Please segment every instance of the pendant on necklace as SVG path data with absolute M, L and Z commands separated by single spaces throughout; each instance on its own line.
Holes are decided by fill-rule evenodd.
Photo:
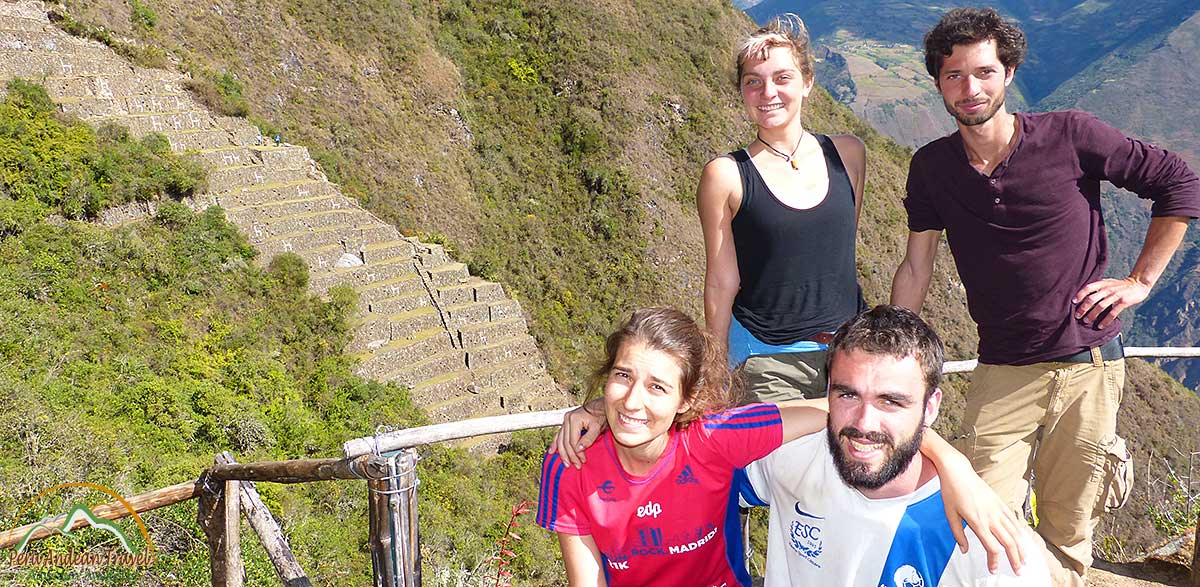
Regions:
M 799 170 L 799 164 L 797 160 L 793 158 L 789 158 L 789 162 L 793 170 Z

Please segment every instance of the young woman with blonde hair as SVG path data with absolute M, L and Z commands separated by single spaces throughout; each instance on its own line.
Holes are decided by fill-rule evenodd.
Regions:
M 866 155 L 863 143 L 852 135 L 825 136 L 805 131 L 801 115 L 813 88 L 813 59 L 807 30 L 800 18 L 790 14 L 778 17 L 745 39 L 737 56 L 737 83 L 747 115 L 756 127 L 756 139 L 745 148 L 714 159 L 704 167 L 698 188 L 698 206 L 706 250 L 704 301 L 706 326 L 720 341 L 726 341 L 731 368 L 742 364 L 750 400 L 775 401 L 825 395 L 825 350 L 833 330 L 866 307 L 857 279 L 855 237 L 864 192 Z

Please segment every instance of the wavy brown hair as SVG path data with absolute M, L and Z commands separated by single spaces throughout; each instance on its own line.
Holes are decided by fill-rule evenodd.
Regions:
M 635 310 L 606 340 L 606 361 L 592 374 L 591 383 L 592 390 L 601 392 L 622 346 L 626 344 L 638 343 L 667 354 L 676 359 L 682 371 L 681 391 L 684 400 L 692 403 L 688 410 L 675 416 L 674 423 L 677 429 L 682 429 L 705 413 L 724 409 L 733 405 L 733 386 L 726 358 L 722 348 L 710 334 L 685 313 L 670 307 L 653 307 Z
M 927 70 L 935 80 L 939 79 L 940 70 L 946 57 L 951 55 L 956 45 L 971 45 L 990 40 L 995 41 L 998 57 L 1008 72 L 1014 72 L 1023 62 L 1027 46 L 1025 34 L 1018 26 L 1004 19 L 992 8 L 957 8 L 948 11 L 934 27 L 924 36 L 924 55 Z

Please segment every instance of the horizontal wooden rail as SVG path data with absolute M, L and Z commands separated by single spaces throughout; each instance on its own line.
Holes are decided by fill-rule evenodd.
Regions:
M 329 480 L 364 479 L 377 479 L 387 476 L 387 464 L 385 459 L 375 458 L 365 455 L 356 455 L 357 458 L 335 459 L 311 459 L 246 463 L 219 463 L 209 469 L 210 478 L 217 482 L 231 480 L 282 483 L 299 483 Z
M 393 431 L 348 441 L 343 444 L 344 455 L 348 459 L 371 454 L 380 454 L 432 443 L 469 437 L 560 425 L 564 414 L 574 407 L 556 410 L 488 417 Z M 1125 357 L 1200 357 L 1200 348 L 1188 347 L 1125 347 Z M 969 372 L 977 366 L 977 359 L 959 361 L 946 361 L 943 366 L 943 373 L 956 373 Z
M 1129 357 L 1181 358 L 1193 358 L 1200 357 L 1200 348 L 1190 347 L 1124 347 L 1124 356 Z M 948 361 L 943 364 L 943 374 L 969 372 L 977 366 L 978 361 L 974 359 L 959 361 Z
M 126 498 L 133 511 L 140 513 L 186 501 L 198 496 L 202 490 L 202 484 L 197 481 L 190 481 Z M 0 533 L 0 548 L 6 548 L 18 544 L 30 531 L 34 530 L 31 540 L 39 540 L 57 532 L 66 521 L 66 514 L 61 514 L 52 519 L 11 529 Z M 130 509 L 117 500 L 92 507 L 91 511 L 96 517 L 108 520 L 117 520 L 131 515 Z M 79 528 L 89 523 L 86 519 L 79 518 L 67 531 Z

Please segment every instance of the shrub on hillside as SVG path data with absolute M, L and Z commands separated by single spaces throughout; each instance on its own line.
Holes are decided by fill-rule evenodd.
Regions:
M 208 68 L 204 68 L 197 72 L 193 72 L 192 77 L 184 82 L 184 87 L 193 94 L 197 100 L 212 110 L 226 116 L 245 117 L 251 112 L 250 104 L 244 93 L 243 85 L 237 78 L 228 73 L 220 73 Z
M 8 93 L 0 107 L 0 235 L 16 234 L 48 214 L 57 213 L 72 219 L 93 218 L 106 208 L 128 202 L 187 197 L 204 188 L 207 173 L 199 164 L 181 159 L 172 153 L 165 137 L 154 133 L 136 141 L 126 129 L 110 125 L 94 130 L 77 120 L 58 114 L 43 88 L 15 78 L 7 84 Z
M 131 10 L 130 17 L 130 22 L 136 29 L 140 29 L 144 31 L 151 31 L 157 24 L 158 20 L 158 16 L 156 12 L 146 4 L 137 0 L 131 0 L 130 5 Z
M 96 41 L 108 46 L 120 55 L 143 67 L 165 69 L 171 66 L 166 51 L 160 47 L 152 45 L 141 45 L 116 37 L 105 27 L 88 24 L 76 20 L 68 14 L 52 9 L 47 15 L 52 23 L 67 33 L 79 37 Z M 137 30 L 148 32 L 157 24 L 157 15 L 149 7 L 134 0 L 131 22 Z
M 344 440 L 370 434 L 378 424 L 419 425 L 426 421 L 402 388 L 359 379 L 352 372 L 353 360 L 342 352 L 349 338 L 348 315 L 356 303 L 351 291 L 337 290 L 325 301 L 250 263 L 255 253 L 217 207 L 198 214 L 179 203 L 166 203 L 151 221 L 109 231 L 81 223 L 34 222 L 19 234 L 0 240 L 0 428 L 14 434 L 0 434 L 0 476 L 7 491 L 0 492 L 0 527 L 18 525 L 8 517 L 37 492 L 64 481 L 90 481 L 129 495 L 197 478 L 220 450 L 231 450 L 241 462 L 337 455 Z M 272 509 L 290 531 L 304 568 L 327 584 L 369 584 L 369 556 L 359 550 L 366 536 L 366 491 L 360 482 L 330 482 L 285 489 L 259 486 Z M 103 569 L 10 569 L 7 579 L 15 584 L 64 585 L 130 585 L 149 576 L 154 584 L 194 584 L 207 578 L 207 551 L 195 521 L 195 501 L 146 516 L 160 561 L 148 570 L 125 573 Z M 265 584 L 275 578 L 254 540 L 247 540 L 245 554 L 251 584 Z M 105 548 L 92 533 L 76 533 L 70 548 Z

